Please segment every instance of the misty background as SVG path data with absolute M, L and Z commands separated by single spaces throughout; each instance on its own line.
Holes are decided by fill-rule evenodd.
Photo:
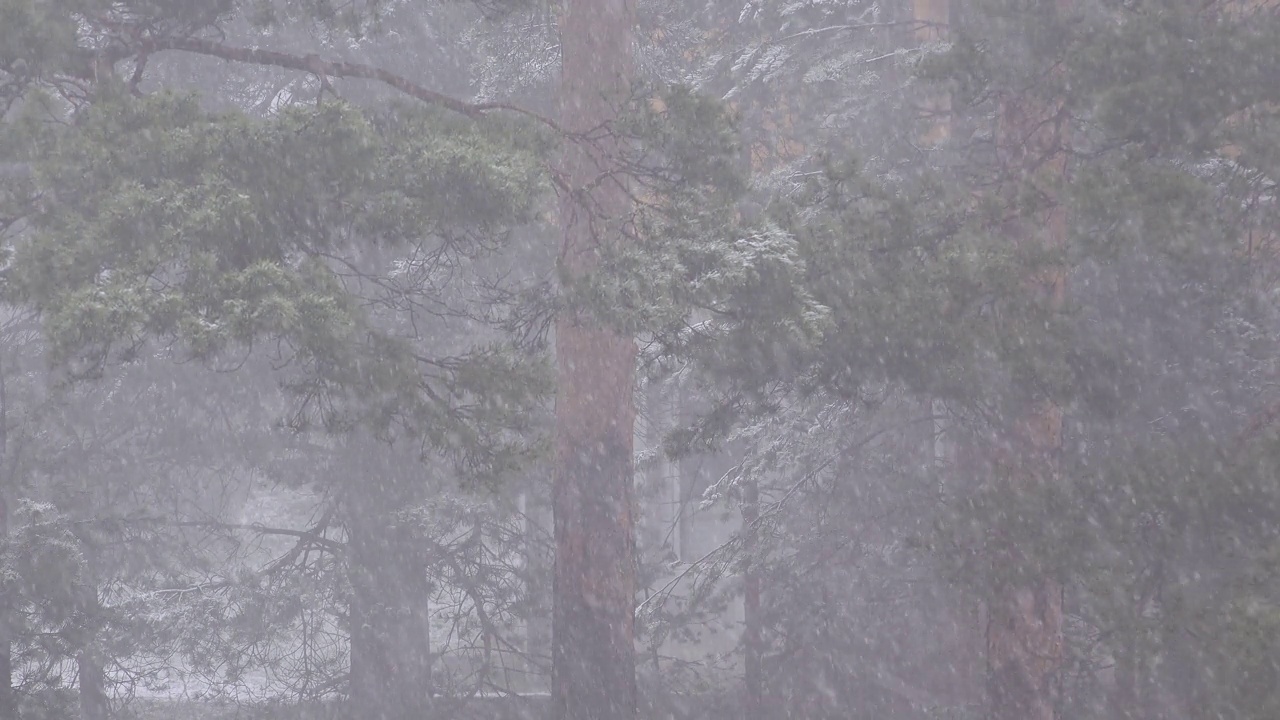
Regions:
M 1280 717 L 1280 206 L 1280 2 L 1255 0 L 0 0 L 0 720 L 78 718 L 500 719 L 1263 720 Z

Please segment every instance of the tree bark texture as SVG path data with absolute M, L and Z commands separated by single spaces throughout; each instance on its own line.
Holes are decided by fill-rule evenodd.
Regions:
M 1057 720 L 1059 715 L 1062 665 L 1064 658 L 1063 615 L 1063 586 L 1057 579 L 1018 565 L 1020 556 L 1015 547 L 998 559 L 1015 567 L 999 568 L 994 576 L 1014 579 L 998 581 L 989 603 L 987 632 L 988 700 L 991 720 Z M 998 157 L 1012 193 L 1031 184 L 1053 201 L 1041 216 L 1012 222 L 1006 229 L 1013 244 L 1036 243 L 1060 248 L 1067 240 L 1066 210 L 1053 197 L 1052 183 L 1067 173 L 1067 116 L 1061 102 L 1010 92 L 1000 101 L 997 134 Z M 1034 399 L 1010 433 L 1015 482 L 1030 486 L 1055 481 L 1062 442 L 1062 409 L 1047 398 Z M 1060 309 L 1065 298 L 1066 269 L 1052 268 L 1024 280 L 1030 302 L 1045 303 L 1052 310 Z M 1056 0 L 1056 10 L 1060 15 L 1071 9 L 1071 0 Z
M 557 720 L 619 720 L 636 716 L 634 627 L 635 585 L 632 505 L 634 410 L 633 388 L 636 351 L 634 340 L 602 325 L 584 308 L 570 308 L 560 314 L 555 326 L 558 379 L 553 497 L 556 552 L 553 589 L 553 707 Z M 571 137 L 565 142 L 562 176 L 570 190 L 561 197 L 562 270 L 571 281 L 597 268 L 600 246 L 620 241 L 630 205 L 616 157 L 621 142 L 599 135 L 628 98 L 633 71 L 634 0 L 566 0 L 560 19 L 562 53 L 561 124 L 569 133 L 591 133 L 591 137 Z

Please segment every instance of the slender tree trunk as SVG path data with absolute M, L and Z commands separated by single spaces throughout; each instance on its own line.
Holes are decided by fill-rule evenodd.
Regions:
M 992 720 L 1058 720 L 1061 691 L 1061 673 L 1064 654 L 1063 619 L 1063 588 L 1060 582 L 1034 567 L 1023 567 L 1015 548 L 1007 548 L 1002 560 L 1010 567 L 1000 568 L 996 577 L 1013 578 L 999 582 L 989 604 L 987 635 L 988 699 Z M 1068 126 L 1061 102 L 1009 94 L 1001 101 L 996 139 L 1002 166 L 1013 177 L 1013 192 L 1043 176 L 1050 181 L 1039 190 L 1053 198 L 1052 181 L 1066 174 Z M 1035 399 L 1011 433 L 1015 481 L 1026 486 L 1056 482 L 1058 457 L 1062 446 L 1062 410 L 1049 399 Z M 1059 248 L 1067 242 L 1066 210 L 1055 201 L 1044 216 L 1012 223 L 1008 229 L 1012 243 L 1038 243 Z M 1033 302 L 1044 303 L 1052 312 L 1061 308 L 1065 298 L 1065 269 L 1053 268 L 1025 281 Z M 1046 7 L 1061 14 L 1071 9 L 1072 0 L 1057 0 L 1055 5 Z
M 12 606 L 9 588 L 0 588 L 0 720 L 17 720 L 17 700 L 12 681 L 13 674 L 12 651 L 13 634 L 12 619 Z M 7 546 L 9 541 L 8 514 L 7 502 L 0 496 L 0 542 Z
M 86 648 L 80 652 L 77 658 L 78 680 L 82 720 L 107 720 L 110 712 L 104 681 L 104 666 L 97 654 L 92 648 Z
M 374 529 L 358 525 L 350 536 L 350 560 L 355 566 L 352 571 L 350 688 L 353 717 L 380 717 L 379 712 L 389 719 L 425 716 L 431 703 L 433 690 L 429 616 L 430 585 L 414 566 L 400 567 L 397 561 L 424 551 L 389 537 L 385 528 Z
M 362 438 L 351 452 L 353 462 L 352 477 L 358 486 L 350 490 L 347 503 L 348 569 L 352 594 L 350 602 L 350 638 L 349 715 L 353 718 L 413 718 L 427 716 L 433 693 L 429 613 L 430 585 L 422 559 L 427 550 L 414 545 L 409 535 L 393 524 L 391 515 L 403 500 L 396 495 L 382 449 Z
M 621 720 L 636 716 L 634 627 L 635 584 L 632 504 L 634 419 L 633 392 L 636 347 L 633 339 L 601 326 L 584 308 L 563 311 L 556 323 L 558 382 L 553 500 L 556 550 L 553 593 L 553 707 L 558 720 Z M 635 19 L 634 0 L 565 0 L 560 21 L 562 55 L 561 122 L 569 132 L 585 132 L 610 121 L 627 98 L 633 73 L 632 36 Z M 621 186 L 613 141 L 568 141 L 563 159 L 564 178 L 570 190 L 561 197 L 562 270 L 572 281 L 597 267 L 599 245 L 621 241 L 620 225 L 628 214 L 629 201 Z
M 762 633 L 760 612 L 761 596 L 761 581 L 754 560 L 759 548 L 759 540 L 756 525 L 759 518 L 759 488 L 756 480 L 748 480 L 744 485 L 744 493 L 742 513 L 746 552 L 750 558 L 744 572 L 744 710 L 743 714 L 744 720 L 765 720 L 762 663 Z
M 550 692 L 550 661 L 552 649 L 552 588 L 554 548 L 550 542 L 553 520 L 550 496 L 540 491 L 531 491 L 525 494 L 525 547 L 528 582 L 526 601 L 527 607 L 527 620 L 525 635 L 526 664 L 531 691 Z
M 351 718 L 378 717 L 380 713 L 392 709 L 386 706 L 395 681 L 394 672 L 384 638 L 385 634 L 385 599 L 378 591 L 374 568 L 378 558 L 378 550 L 363 518 L 353 517 L 348 524 L 348 570 L 351 588 L 350 613 L 350 648 L 349 697 Z M 356 510 L 352 515 L 359 515 L 363 510 Z
M 89 629 L 77 656 L 77 667 L 81 720 L 107 720 L 110 713 L 109 701 L 105 688 L 104 662 L 97 646 L 102 608 L 100 602 L 98 587 L 99 572 L 95 550 L 91 546 L 86 553 L 87 560 L 84 585 L 81 589 L 80 608 Z
M 17 720 L 17 700 L 13 687 L 12 647 L 13 637 L 11 588 L 0 585 L 0 720 Z M 7 443 L 7 391 L 4 374 L 4 366 L 0 363 L 0 551 L 7 551 L 9 540 L 9 520 L 7 499 L 13 490 Z
M 351 592 L 349 610 L 349 657 L 348 718 L 378 717 L 387 712 L 387 683 L 393 680 L 386 646 L 382 641 L 385 598 L 378 590 L 376 567 L 380 553 L 370 528 L 369 516 L 373 511 L 369 501 L 371 493 L 348 488 L 344 504 L 347 551 L 346 555 L 348 580 Z M 347 483 L 376 482 L 376 478 L 367 478 L 358 469 L 363 463 L 351 459 L 363 457 L 358 443 L 354 443 L 345 450 L 344 475 L 339 481 Z
M 540 691 L 549 690 L 549 686 L 539 684 L 550 679 L 546 661 L 551 653 L 551 600 L 549 583 L 553 559 L 544 532 L 549 529 L 551 516 L 548 500 L 542 493 L 528 492 L 523 494 L 522 510 L 525 527 L 524 537 L 526 568 L 528 583 L 526 598 L 527 611 L 524 641 L 525 665 L 528 680 L 531 684 L 528 689 Z

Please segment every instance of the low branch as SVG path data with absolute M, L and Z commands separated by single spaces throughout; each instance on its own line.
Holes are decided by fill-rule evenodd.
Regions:
M 345 552 L 346 544 L 320 534 L 322 529 L 300 530 L 266 526 L 259 523 L 228 523 L 213 521 L 183 521 L 174 524 L 180 527 L 193 527 L 218 530 L 233 531 L 246 531 L 261 535 L 269 535 L 293 537 L 328 549 L 335 553 L 341 554 Z

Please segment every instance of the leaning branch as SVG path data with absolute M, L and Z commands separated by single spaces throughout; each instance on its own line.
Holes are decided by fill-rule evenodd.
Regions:
M 323 524 L 311 529 L 305 530 L 272 527 L 257 523 L 228 523 L 213 521 L 180 521 L 172 524 L 178 527 L 194 527 L 232 532 L 243 531 L 263 535 L 269 535 L 293 537 L 339 554 L 345 552 L 346 546 L 340 541 L 322 535 Z
M 138 39 L 137 46 L 144 54 L 169 50 L 186 52 L 214 57 L 229 61 L 278 67 L 338 78 L 360 78 L 380 81 L 414 98 L 441 106 L 469 117 L 478 117 L 482 111 L 479 107 L 421 86 L 384 69 L 362 63 L 324 60 L 315 54 L 299 55 L 257 48 L 231 46 L 208 39 L 189 37 L 159 37 L 151 36 Z
M 363 63 L 338 60 L 327 60 L 316 54 L 300 55 L 265 49 L 233 46 L 205 38 L 161 36 L 145 36 L 137 39 L 134 45 L 142 56 L 164 51 L 179 51 L 223 59 L 227 61 L 278 67 L 311 73 L 321 78 L 352 78 L 378 81 L 409 96 L 427 103 L 431 103 L 471 118 L 477 118 L 489 111 L 509 111 L 525 115 L 547 126 L 561 134 L 566 134 L 555 121 L 521 107 L 505 103 L 469 103 L 430 89 L 383 68 Z

